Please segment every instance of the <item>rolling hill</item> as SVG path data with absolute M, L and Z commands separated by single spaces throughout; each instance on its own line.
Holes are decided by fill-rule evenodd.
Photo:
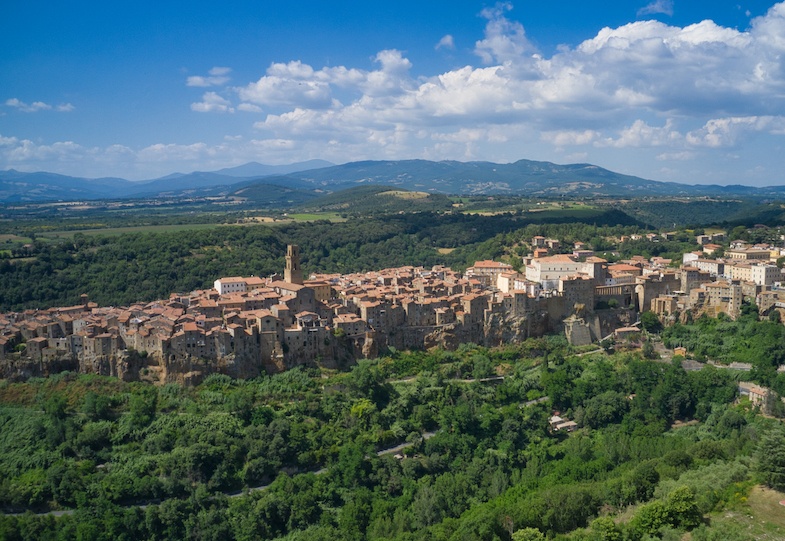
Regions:
M 463 162 L 451 161 L 433 162 L 422 160 L 405 160 L 401 161 L 365 161 L 300 172 L 292 175 L 320 186 L 327 187 L 344 184 L 383 184 L 414 190 L 452 194 L 518 194 L 548 196 L 629 197 L 675 195 L 703 195 L 721 188 L 654 181 L 617 173 L 589 164 L 560 165 L 547 162 L 522 160 L 509 164 L 497 164 L 489 162 Z
M 365 185 L 384 185 L 399 189 L 432 194 L 492 195 L 522 195 L 548 197 L 600 197 L 613 198 L 718 196 L 723 197 L 782 197 L 785 193 L 783 185 L 761 188 L 742 186 L 693 185 L 655 181 L 618 173 L 590 164 L 574 164 L 560 165 L 548 162 L 525 160 L 509 163 L 409 160 L 391 161 L 361 161 L 323 167 L 327 162 L 313 160 L 287 166 L 269 166 L 253 162 L 237 167 L 211 172 L 176 173 L 152 180 L 134 182 L 117 178 L 90 179 L 45 173 L 24 173 L 12 170 L 0 172 L 0 203 L 116 198 L 167 197 L 199 197 L 231 194 L 249 187 L 254 184 L 271 185 L 320 194 Z

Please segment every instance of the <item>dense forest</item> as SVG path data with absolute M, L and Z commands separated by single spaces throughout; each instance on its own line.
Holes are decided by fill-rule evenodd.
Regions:
M 685 347 L 691 356 L 700 361 L 713 361 L 726 365 L 735 362 L 752 364 L 749 379 L 771 388 L 781 396 L 785 396 L 785 372 L 778 372 L 778 367 L 785 364 L 785 327 L 779 320 L 779 313 L 772 311 L 772 317 L 758 321 L 758 308 L 753 304 L 745 304 L 742 310 L 742 316 L 735 321 L 723 314 L 716 318 L 703 316 L 693 321 L 688 316 L 688 323 L 677 323 L 662 330 L 662 341 L 667 348 Z
M 779 422 L 763 418 L 747 403 L 733 406 L 737 383 L 729 372 L 712 368 L 686 373 L 676 364 L 653 362 L 626 353 L 577 355 L 556 337 L 490 350 L 467 344 L 455 352 L 395 352 L 382 359 L 362 361 L 349 373 L 322 373 L 300 369 L 244 382 L 214 375 L 197 387 L 151 386 L 71 373 L 20 383 L 0 382 L 0 504 L 6 511 L 76 509 L 58 518 L 44 514 L 0 515 L 0 539 L 385 539 L 389 540 L 530 539 L 676 539 L 690 529 L 694 540 L 743 540 L 750 533 L 727 516 L 749 512 L 747 498 L 758 498 L 757 481 L 783 489 L 784 437 Z M 554 409 L 581 427 L 571 435 L 552 430 L 548 420 Z M 780 539 L 785 530 L 769 525 Z

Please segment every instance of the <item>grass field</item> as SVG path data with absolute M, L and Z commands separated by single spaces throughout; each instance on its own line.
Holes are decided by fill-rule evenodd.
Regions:
M 711 516 L 711 529 L 720 536 L 716 538 L 775 541 L 785 539 L 785 506 L 780 505 L 780 501 L 785 500 L 785 494 L 760 486 L 755 486 L 751 490 L 746 502 L 735 505 L 732 509 L 724 511 L 716 515 Z
M 393 196 L 397 197 L 401 199 L 423 199 L 429 197 L 429 194 L 425 192 L 413 192 L 403 191 L 391 190 L 375 194 L 378 196 Z
M 0 243 L 29 243 L 33 241 L 29 237 L 25 237 L 12 234 L 0 234 Z
M 327 220 L 333 222 L 343 222 L 347 220 L 334 213 L 314 213 L 304 214 L 289 214 L 283 219 L 271 219 L 265 221 L 265 217 L 254 217 L 254 221 L 238 224 L 233 223 L 225 224 L 176 224 L 135 226 L 53 231 L 41 232 L 38 237 L 43 239 L 70 238 L 79 233 L 89 236 L 101 235 L 110 236 L 132 233 L 146 233 L 171 232 L 189 230 L 205 230 L 228 226 L 253 226 L 261 223 L 272 226 L 294 222 L 303 222 L 321 220 Z M 5 238 L 22 238 L 11 235 L 1 235 L 0 242 Z
M 132 233 L 170 232 L 175 231 L 212 229 L 223 226 L 222 224 L 171 224 L 165 225 L 130 226 L 126 227 L 73 230 L 53 231 L 38 234 L 38 237 L 47 238 L 70 238 L 79 233 L 89 236 L 102 235 L 110 236 Z
M 333 222 L 344 222 L 348 220 L 346 218 L 342 218 L 339 214 L 326 212 L 327 213 L 291 213 L 286 215 L 286 217 L 294 221 L 308 221 L 327 220 Z

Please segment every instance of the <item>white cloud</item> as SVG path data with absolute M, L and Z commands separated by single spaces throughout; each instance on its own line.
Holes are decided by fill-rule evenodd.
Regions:
M 633 147 L 647 147 L 668 146 L 680 143 L 683 139 L 683 135 L 674 129 L 672 120 L 668 120 L 663 127 L 652 127 L 642 120 L 636 120 L 632 125 L 621 130 L 617 138 L 608 138 L 602 141 L 597 141 L 597 146 L 602 146 L 618 148 Z
M 225 112 L 232 113 L 235 111 L 228 100 L 222 97 L 215 92 L 210 91 L 204 94 L 201 102 L 192 103 L 190 108 L 194 111 L 199 112 Z
M 654 14 L 664 14 L 669 16 L 673 16 L 673 0 L 654 0 L 654 1 L 639 9 L 637 13 L 638 16 Z
M 706 21 L 680 29 L 654 21 L 635 22 L 615 29 L 606 28 L 574 49 L 564 48 L 548 59 L 538 55 L 527 39 L 522 24 L 506 19 L 511 4 L 502 3 L 481 12 L 487 22 L 484 39 L 477 42 L 476 52 L 486 62 L 495 64 L 487 67 L 467 66 L 415 81 L 410 75 L 411 63 L 399 50 L 381 51 L 374 59 L 381 68 L 369 71 L 344 66 L 316 69 L 299 61 L 272 64 L 263 78 L 237 90 L 242 101 L 270 110 L 268 119 L 256 124 L 259 128 L 303 132 L 303 122 L 339 133 L 344 126 L 352 134 L 362 122 L 386 123 L 390 129 L 400 123 L 446 127 L 472 121 L 503 125 L 526 123 L 537 130 L 576 133 L 626 130 L 618 121 L 632 115 L 671 119 L 670 130 L 675 132 L 675 119 L 728 110 L 746 116 L 755 108 L 778 110 L 785 79 L 778 63 L 779 51 L 766 43 L 777 43 L 781 25 L 779 9 L 773 9 L 767 17 L 755 20 L 747 33 Z M 604 135 L 605 146 L 663 145 L 678 142 L 677 134 L 651 129 L 647 132 L 637 123 L 619 135 Z M 553 137 L 553 144 L 564 144 L 564 137 Z
M 24 165 L 28 163 L 41 163 L 72 164 L 84 159 L 88 159 L 92 154 L 96 153 L 96 149 L 84 147 L 72 141 L 56 142 L 48 145 L 36 143 L 28 139 L 21 139 L 14 137 L 4 137 L 0 135 L 0 159 L 10 167 L 21 165 L 20 169 L 24 169 Z
M 755 133 L 766 132 L 777 135 L 785 135 L 785 116 L 751 116 L 747 117 L 728 117 L 709 120 L 702 128 L 687 133 L 687 141 L 691 146 L 700 147 L 719 148 L 734 147 L 742 140 Z
M 351 94 L 373 98 L 397 95 L 406 91 L 413 84 L 409 74 L 411 63 L 400 51 L 392 49 L 380 51 L 373 59 L 381 68 L 370 71 L 340 67 L 328 67 L 318 70 L 298 60 L 287 63 L 274 63 L 267 69 L 266 74 L 257 81 L 235 89 L 243 102 L 263 107 L 299 107 L 317 110 L 342 106 L 335 95 L 335 91 L 346 90 Z
M 451 50 L 455 49 L 454 39 L 452 35 L 448 34 L 443 36 L 440 40 L 435 47 L 436 50 L 442 49 L 446 49 Z
M 186 85 L 193 87 L 202 87 L 219 86 L 225 84 L 230 80 L 229 73 L 231 73 L 231 68 L 225 67 L 214 67 L 208 71 L 208 76 L 189 76 L 186 81 Z
M 780 59 L 785 49 L 785 9 L 777 4 L 765 17 L 754 20 L 747 32 L 723 27 L 707 21 L 681 28 L 654 21 L 638 21 L 616 28 L 606 28 L 574 48 L 563 47 L 549 58 L 536 53 L 521 24 L 507 19 L 512 5 L 503 2 L 481 12 L 486 21 L 485 37 L 477 42 L 475 52 L 489 66 L 477 67 L 469 65 L 429 77 L 412 78 L 410 61 L 398 50 L 381 51 L 374 59 L 378 66 L 374 71 L 345 66 L 318 69 L 298 61 L 271 65 L 261 80 L 236 90 L 243 101 L 264 108 L 269 114 L 253 126 L 273 138 L 296 140 L 305 146 L 328 140 L 345 146 L 347 152 L 376 157 L 400 150 L 400 157 L 464 156 L 496 153 L 501 144 L 511 156 L 513 137 L 491 140 L 491 133 L 516 133 L 560 153 L 566 148 L 611 149 L 660 149 L 660 159 L 683 159 L 693 147 L 725 144 L 740 140 L 736 135 L 719 136 L 719 128 L 695 130 L 713 118 L 771 117 L 782 110 L 785 79 Z M 767 133 L 779 133 L 771 123 Z
M 282 139 L 246 140 L 241 136 L 226 136 L 223 142 L 216 144 L 198 142 L 190 144 L 153 144 L 140 149 L 133 149 L 124 145 L 111 145 L 107 147 L 86 147 L 71 141 L 64 141 L 44 144 L 27 139 L 0 135 L 0 168 L 10 168 L 30 172 L 44 170 L 85 177 L 117 176 L 137 180 L 154 178 L 177 171 L 214 170 L 259 160 L 272 164 L 297 162 L 298 155 L 286 153 L 298 150 L 302 145 L 294 141 Z M 317 158 L 324 155 L 316 152 L 304 159 Z
M 287 64 L 272 64 L 265 75 L 255 82 L 243 87 L 236 89 L 240 99 L 246 102 L 263 106 L 272 105 L 288 106 L 301 105 L 316 108 L 322 108 L 329 107 L 332 103 L 331 91 L 328 80 L 323 80 L 323 73 L 319 77 L 315 75 L 313 68 L 299 61 L 294 61 Z
M 263 109 L 256 105 L 248 103 L 241 103 L 237 106 L 237 110 L 246 112 L 250 112 L 259 113 L 263 111 Z
M 6 100 L 5 105 L 26 113 L 33 113 L 41 111 L 45 111 L 54 109 L 59 112 L 70 112 L 76 108 L 70 103 L 61 104 L 53 108 L 53 106 L 44 102 L 36 101 L 29 104 L 22 101 L 16 98 L 11 98 Z
M 661 153 L 657 155 L 656 159 L 660 161 L 686 161 L 695 159 L 697 153 L 690 151 L 682 151 L 678 152 Z
M 558 131 L 542 132 L 541 139 L 550 143 L 559 148 L 567 146 L 586 145 L 596 141 L 601 134 L 594 130 L 575 131 L 573 130 Z
M 488 20 L 485 30 L 485 37 L 476 43 L 475 52 L 486 64 L 510 62 L 519 62 L 528 54 L 536 53 L 536 49 L 526 37 L 524 28 L 522 24 L 510 20 L 505 17 L 505 13 L 513 8 L 509 2 L 499 2 L 492 8 L 486 8 L 481 12 L 481 16 Z

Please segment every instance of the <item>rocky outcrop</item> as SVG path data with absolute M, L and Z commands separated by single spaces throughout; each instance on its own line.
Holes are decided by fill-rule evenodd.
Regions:
M 78 363 L 70 357 L 66 357 L 43 361 L 35 361 L 28 358 L 23 358 L 16 354 L 7 355 L 0 365 L 0 378 L 12 381 L 23 381 L 33 377 L 44 377 L 66 371 L 78 371 Z

